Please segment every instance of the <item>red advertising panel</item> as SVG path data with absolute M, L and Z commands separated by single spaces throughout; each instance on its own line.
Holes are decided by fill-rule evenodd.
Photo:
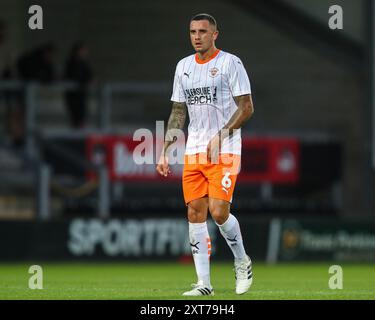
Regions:
M 238 178 L 238 181 L 254 182 L 257 183 L 268 182 L 276 184 L 290 184 L 297 183 L 299 179 L 299 165 L 300 161 L 299 142 L 293 138 L 243 138 L 241 164 L 241 172 Z
M 86 143 L 87 157 L 95 164 L 105 163 L 109 172 L 110 181 L 127 181 L 132 180 L 149 182 L 153 181 L 160 182 L 160 176 L 155 169 L 158 159 L 157 148 L 153 137 L 146 138 L 141 141 L 134 141 L 132 136 L 102 135 L 104 136 L 92 136 L 88 138 Z M 242 152 L 241 171 L 237 181 L 252 183 L 262 183 L 267 182 L 275 184 L 293 184 L 298 182 L 299 178 L 299 164 L 300 160 L 299 143 L 297 139 L 291 138 L 261 138 L 263 137 L 251 138 L 243 137 L 242 142 Z M 166 180 L 171 181 L 181 180 L 182 171 L 183 145 L 182 148 L 176 148 L 171 160 L 171 176 Z M 95 178 L 95 172 L 88 172 L 89 178 Z

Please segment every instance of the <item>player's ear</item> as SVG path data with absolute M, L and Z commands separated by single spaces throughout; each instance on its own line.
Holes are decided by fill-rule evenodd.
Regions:
M 215 40 L 216 40 L 219 34 L 219 31 L 217 30 L 213 33 L 214 39 Z

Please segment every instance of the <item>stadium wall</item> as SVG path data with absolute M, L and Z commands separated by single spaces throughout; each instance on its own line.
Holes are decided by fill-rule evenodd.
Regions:
M 0 222 L 0 261 L 145 261 L 172 260 L 184 263 L 192 262 L 188 237 L 187 219 L 164 217 L 145 216 L 129 219 L 111 219 L 107 220 L 78 218 L 70 220 L 44 223 L 6 221 Z M 270 219 L 253 219 L 239 216 L 245 244 L 248 252 L 254 261 L 266 261 L 270 263 L 300 261 L 345 261 L 356 262 L 375 261 L 375 223 L 339 222 L 335 220 Z M 212 244 L 212 259 L 232 261 L 232 255 L 215 224 L 210 220 L 208 226 Z
M 294 133 L 311 137 L 320 133 L 332 135 L 343 143 L 344 154 L 343 207 L 342 216 L 366 217 L 372 215 L 374 207 L 365 209 L 366 198 L 363 189 L 367 173 L 363 167 L 366 148 L 366 134 L 364 129 L 366 96 L 366 77 L 364 70 L 340 63 L 326 56 L 324 52 L 295 41 L 263 21 L 225 0 L 200 2 L 195 0 L 177 4 L 171 0 L 159 2 L 151 1 L 100 1 L 80 2 L 69 0 L 63 2 L 39 1 L 44 10 L 44 31 L 32 31 L 27 28 L 27 9 L 31 2 L 27 0 L 4 0 L 1 5 L 3 18 L 10 24 L 13 45 L 21 52 L 47 40 L 55 40 L 59 48 L 58 60 L 62 63 L 72 43 L 78 39 L 85 39 L 91 49 L 91 57 L 97 78 L 101 80 L 158 81 L 172 81 L 176 63 L 182 57 L 192 53 L 187 30 L 189 18 L 198 11 L 210 12 L 218 18 L 220 35 L 217 43 L 218 47 L 240 56 L 249 72 L 252 83 L 255 106 L 254 118 L 243 129 L 251 133 Z M 169 101 L 155 103 L 151 98 L 145 110 L 153 109 L 152 120 L 165 120 L 170 112 Z M 358 21 L 358 10 L 345 10 L 345 20 Z

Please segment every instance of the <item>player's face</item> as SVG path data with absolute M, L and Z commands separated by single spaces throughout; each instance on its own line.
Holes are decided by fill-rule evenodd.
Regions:
M 190 26 L 190 36 L 191 42 L 196 52 L 204 53 L 212 47 L 214 46 L 214 43 L 217 38 L 218 33 L 212 25 L 206 20 L 201 20 L 197 21 L 191 21 Z

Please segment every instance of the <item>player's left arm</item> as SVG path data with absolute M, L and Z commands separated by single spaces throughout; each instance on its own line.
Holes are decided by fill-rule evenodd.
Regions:
M 234 99 L 238 108 L 234 113 L 228 122 L 218 133 L 221 139 L 221 142 L 227 137 L 233 133 L 235 129 L 241 128 L 246 121 L 250 119 L 254 111 L 254 109 L 251 94 L 246 94 L 248 95 L 243 95 L 234 97 Z
M 254 109 L 251 94 L 245 94 L 247 95 L 236 96 L 234 99 L 238 108 L 234 113 L 228 122 L 211 140 L 207 147 L 208 158 L 212 161 L 211 157 L 217 158 L 223 141 L 224 139 L 233 134 L 234 130 L 241 128 L 246 121 L 253 115 Z

